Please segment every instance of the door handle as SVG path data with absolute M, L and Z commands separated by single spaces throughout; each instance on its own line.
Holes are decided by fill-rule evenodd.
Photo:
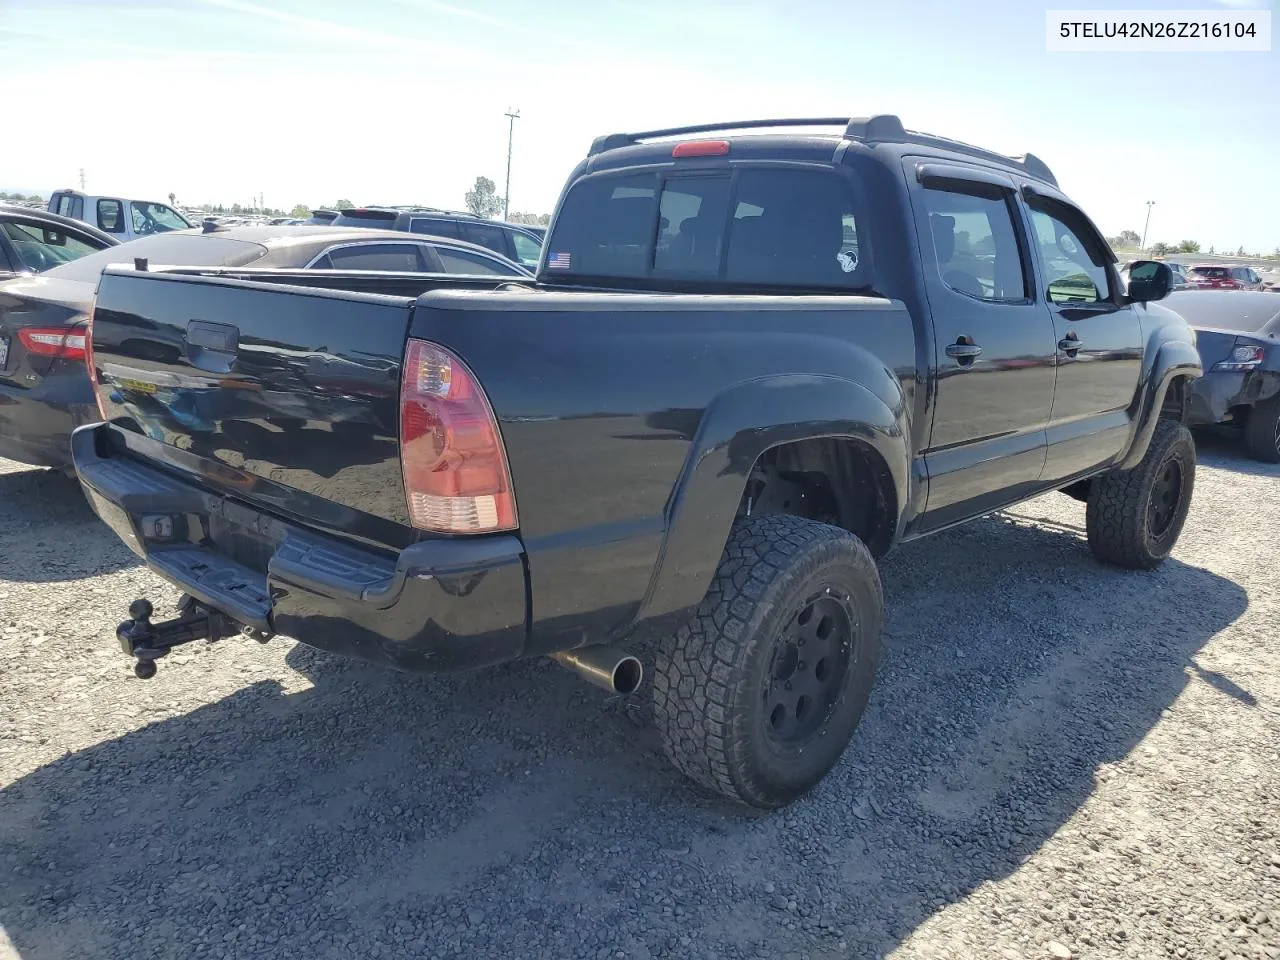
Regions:
M 1064 352 L 1073 355 L 1081 349 L 1083 342 L 1074 333 L 1058 341 L 1058 348 Z
M 946 346 L 945 352 L 948 357 L 955 359 L 962 365 L 971 364 L 982 352 L 982 348 L 974 343 L 967 342 L 967 338 L 961 337 L 957 342 Z

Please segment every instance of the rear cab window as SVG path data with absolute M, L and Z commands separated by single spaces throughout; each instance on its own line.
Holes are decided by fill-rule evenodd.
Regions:
M 611 172 L 583 177 L 567 193 L 547 242 L 543 281 L 623 282 L 635 287 L 724 288 L 846 291 L 870 286 L 870 269 L 860 245 L 861 207 L 848 174 L 831 167 L 762 166 L 692 171 Z

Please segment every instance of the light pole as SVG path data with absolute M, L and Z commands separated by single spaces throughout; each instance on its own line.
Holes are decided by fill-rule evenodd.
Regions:
M 1149 224 L 1152 208 L 1157 201 L 1146 201 L 1147 212 L 1141 248 L 1141 252 L 1145 253 L 1147 249 L 1147 240 Z
M 507 156 L 506 182 L 504 192 L 504 221 L 508 219 L 509 213 L 510 175 L 511 170 L 512 148 L 514 120 L 520 117 L 518 110 L 509 109 L 505 116 L 509 118 L 508 158 Z

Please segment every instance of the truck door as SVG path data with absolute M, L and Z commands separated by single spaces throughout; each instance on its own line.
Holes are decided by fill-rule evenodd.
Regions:
M 1055 383 L 1053 322 L 1043 304 L 1035 299 L 1029 247 L 1012 178 L 994 171 L 910 158 L 905 159 L 927 295 L 933 319 L 934 359 L 930 379 L 935 385 L 931 436 L 925 454 L 930 487 L 921 529 L 932 529 L 994 509 L 1023 497 L 1040 479 L 1045 457 L 1045 432 L 1051 409 Z
M 1062 197 L 1036 185 L 1023 191 L 1036 256 L 1038 279 L 1053 320 L 1056 346 L 1057 384 L 1047 435 L 1046 482 L 1060 481 L 1098 468 L 1115 459 L 1127 446 L 1144 351 L 1144 340 L 1138 314 L 1121 291 L 1109 246 L 1086 216 Z

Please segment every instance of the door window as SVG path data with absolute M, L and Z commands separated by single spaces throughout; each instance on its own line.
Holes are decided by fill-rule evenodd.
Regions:
M 532 268 L 538 263 L 541 252 L 541 245 L 530 237 L 520 232 L 512 232 L 511 236 L 517 261 L 524 265 Z
M 452 221 L 427 218 L 412 218 L 410 222 L 410 232 L 435 236 L 454 238 L 459 238 L 458 226 L 456 221 Z
M 32 223 L 9 222 L 0 225 L 11 244 L 15 255 L 24 268 L 37 273 L 71 261 L 98 250 L 100 246 L 92 246 L 84 241 L 67 233 Z
M 499 227 L 484 223 L 461 222 L 460 226 L 462 239 L 495 251 L 505 256 L 509 252 L 507 248 L 505 232 Z
M 332 269 L 407 272 L 421 272 L 425 269 L 419 257 L 418 245 L 409 243 L 356 244 L 328 250 L 328 260 Z
M 189 228 L 189 224 L 171 208 L 164 204 L 148 202 L 132 201 L 131 205 L 136 233 L 157 233 Z
M 125 222 L 122 201 L 113 199 L 99 199 L 96 206 L 97 226 L 105 232 L 122 234 L 126 232 Z
M 440 246 L 434 248 L 441 259 L 445 272 L 452 274 L 473 275 L 490 275 L 511 276 L 515 274 L 514 270 L 499 261 L 469 251 L 465 251 L 454 248 Z
M 1067 222 L 1069 218 L 1038 205 L 1030 210 L 1035 233 L 1035 238 L 1046 273 L 1048 299 L 1054 303 L 1095 303 L 1112 300 L 1112 295 L 1106 262 L 1100 250 Z
M 931 237 L 941 280 L 950 289 L 976 299 L 992 302 L 1024 302 L 1028 297 L 1025 270 L 1017 238 L 1008 192 L 998 187 L 976 184 L 964 188 L 925 188 L 924 195 Z

